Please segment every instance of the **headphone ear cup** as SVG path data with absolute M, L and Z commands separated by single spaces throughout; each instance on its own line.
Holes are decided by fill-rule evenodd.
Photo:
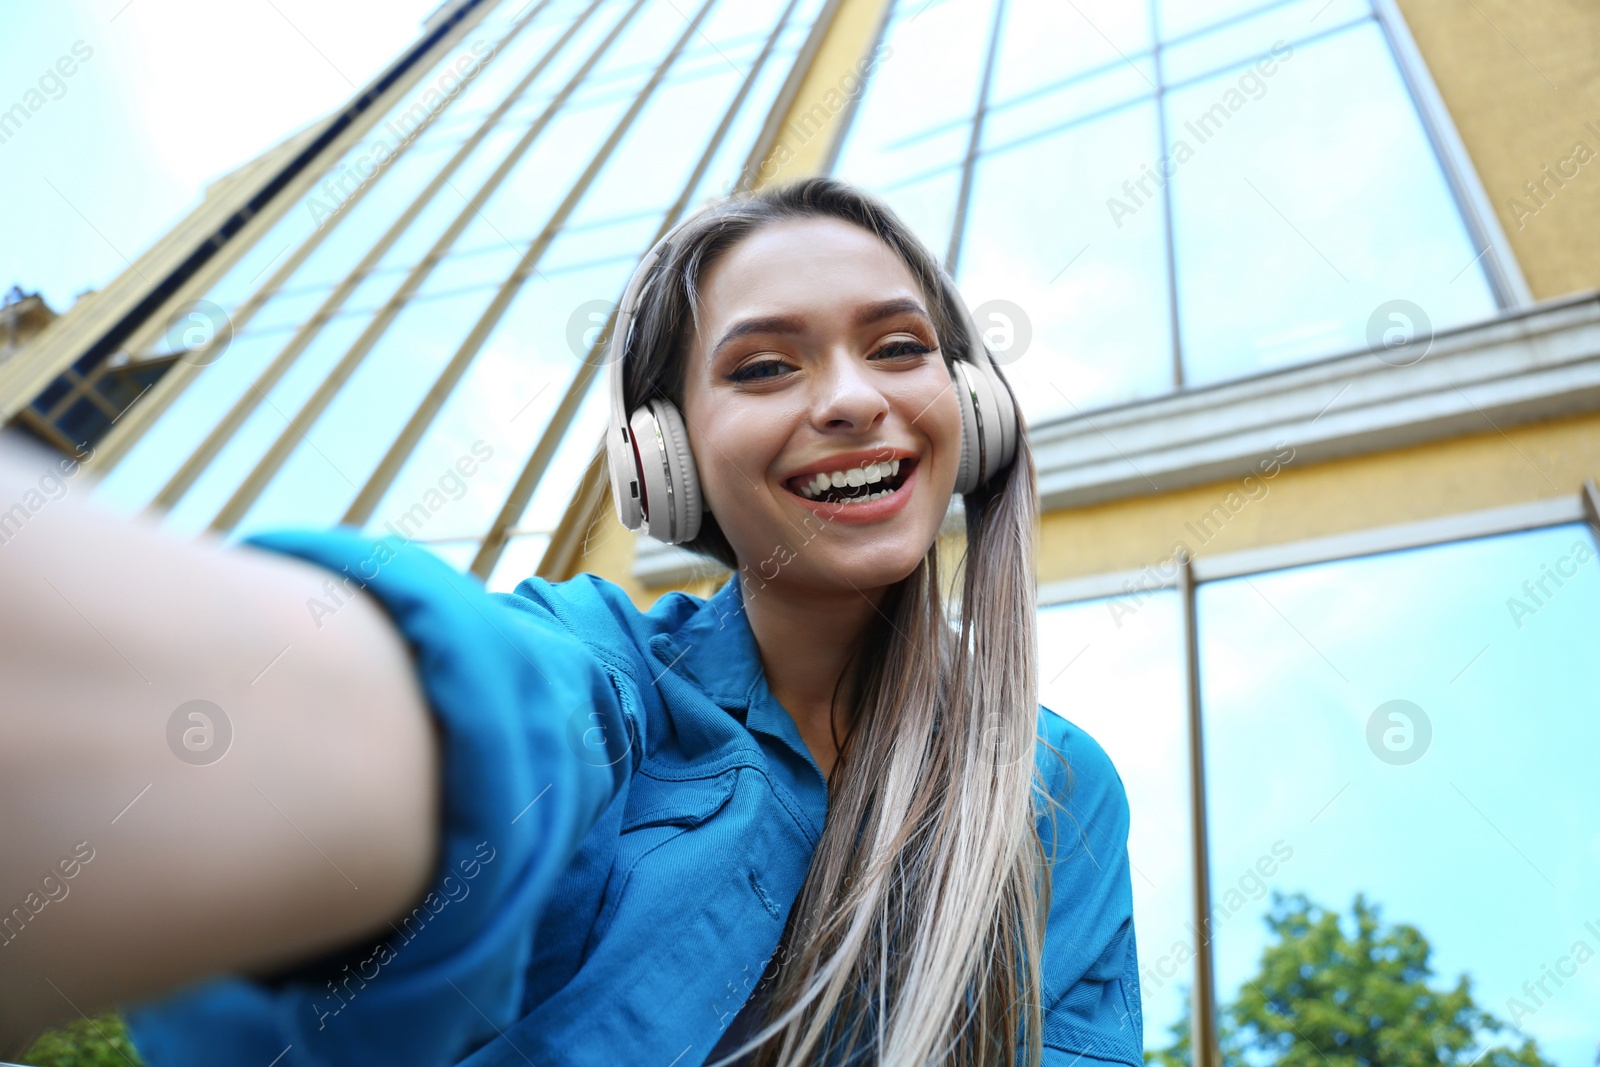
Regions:
M 638 439 L 630 422 L 628 429 L 628 440 L 624 441 L 619 427 L 613 426 L 607 438 L 607 463 L 619 522 L 630 531 L 638 531 L 644 522 L 642 465 L 638 451 Z
M 1014 455 L 1017 424 L 1014 408 L 1005 385 L 989 363 L 971 368 L 977 402 L 978 419 L 984 441 L 984 468 L 979 482 L 987 482 L 1010 463 Z
M 958 473 L 954 492 L 962 494 L 973 492 L 981 483 L 981 443 L 970 373 L 971 365 L 962 360 L 956 359 L 950 365 L 952 386 L 957 396 L 962 428 L 962 435 Z
M 672 490 L 673 510 L 673 528 L 669 543 L 682 543 L 693 539 L 699 532 L 703 511 L 698 475 L 685 423 L 680 412 L 672 402 L 662 399 L 654 399 L 649 402 L 657 417 L 667 448 L 667 469 Z
M 702 514 L 698 478 L 681 414 L 670 402 L 657 398 L 635 411 L 630 422 L 644 483 L 645 531 L 652 537 L 666 543 L 682 543 L 697 536 Z

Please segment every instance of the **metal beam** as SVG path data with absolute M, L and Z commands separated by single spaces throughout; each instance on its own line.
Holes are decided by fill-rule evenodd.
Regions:
M 593 52 L 565 84 L 433 245 L 322 381 L 212 520 L 209 528 L 216 533 L 227 533 L 241 520 L 331 402 L 368 355 L 467 226 L 477 217 L 486 201 L 496 191 L 641 8 L 646 0 L 636 0 Z
M 471 572 L 486 582 L 504 551 L 511 526 L 519 520 L 569 428 L 599 368 L 615 324 L 617 310 L 615 306 L 565 394 L 496 517 L 470 567 Z M 678 223 L 764 67 L 773 52 L 798 2 L 789 0 L 768 37 L 749 74 L 727 108 L 677 198 L 664 217 L 651 241 L 652 246 Z

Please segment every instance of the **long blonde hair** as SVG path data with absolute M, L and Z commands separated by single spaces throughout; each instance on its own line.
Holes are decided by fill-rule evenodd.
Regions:
M 1042 1057 L 1041 956 L 1051 872 L 1037 832 L 1033 770 L 1037 722 L 1035 544 L 1038 506 L 1035 467 L 1025 434 L 1020 433 L 1014 463 L 964 498 L 966 537 L 958 632 L 952 625 L 941 592 L 937 539 L 913 573 L 888 590 L 861 648 L 861 682 L 831 779 L 826 826 L 759 993 L 766 995 L 766 1025 L 741 1048 L 758 1067 L 822 1063 L 1037 1065 Z M 843 181 L 813 177 L 714 202 L 683 227 L 642 287 L 623 377 L 627 411 L 658 394 L 683 407 L 685 358 L 698 326 L 697 284 L 714 261 L 756 230 L 777 221 L 822 216 L 849 221 L 878 236 L 902 259 L 922 287 L 947 364 L 967 343 L 966 319 L 946 301 L 938 262 L 888 206 Z M 708 511 L 697 537 L 683 546 L 737 570 L 735 552 Z

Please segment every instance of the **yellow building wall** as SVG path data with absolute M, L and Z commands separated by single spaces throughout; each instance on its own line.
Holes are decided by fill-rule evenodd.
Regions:
M 1291 460 L 1250 499 L 1237 478 L 1185 490 L 1048 513 L 1042 518 L 1039 581 L 1048 582 L 1141 567 L 1165 560 L 1180 540 L 1199 557 L 1579 493 L 1586 477 L 1600 478 L 1600 412 L 1436 441 L 1403 449 L 1306 465 Z M 1239 493 L 1226 520 L 1201 521 L 1232 492 Z
M 1534 298 L 1540 300 L 1600 287 L 1600 255 L 1595 254 L 1594 235 L 1600 232 L 1600 5 L 1562 0 L 1397 0 L 1517 257 Z M 1577 174 L 1560 185 L 1546 177 L 1545 165 L 1555 172 L 1581 142 L 1595 156 L 1584 166 L 1571 161 L 1563 169 Z M 1529 195 L 1523 184 L 1547 182 L 1539 200 Z

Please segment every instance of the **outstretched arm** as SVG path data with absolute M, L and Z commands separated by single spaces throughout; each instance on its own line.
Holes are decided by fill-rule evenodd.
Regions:
M 16 1055 L 42 1027 L 121 1001 L 148 996 L 218 971 L 266 973 L 373 936 L 414 905 L 430 883 L 439 844 L 439 740 L 401 633 L 372 599 L 355 588 L 329 589 L 330 571 L 272 553 L 186 540 L 39 490 L 56 459 L 0 441 L 0 517 L 20 503 L 25 522 L 0 522 L 0 1058 Z

